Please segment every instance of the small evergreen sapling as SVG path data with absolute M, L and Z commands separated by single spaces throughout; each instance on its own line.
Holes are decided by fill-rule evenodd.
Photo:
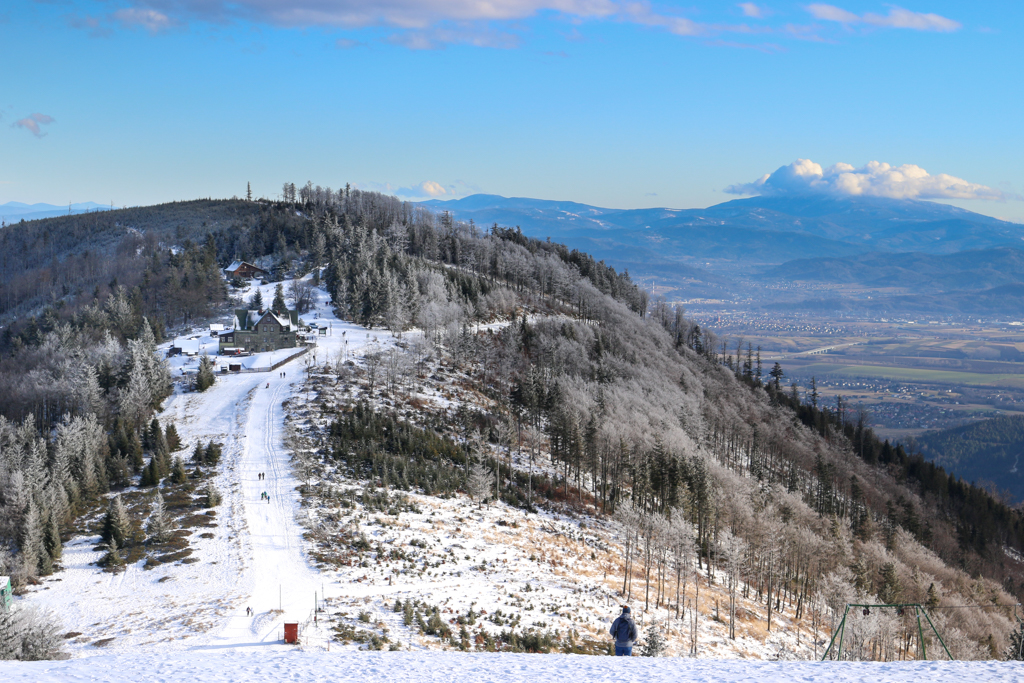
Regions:
M 211 480 L 206 485 L 204 490 L 206 497 L 206 506 L 209 508 L 213 508 L 219 506 L 222 501 L 222 497 L 221 494 Z
M 641 649 L 641 656 L 650 657 L 660 657 L 665 648 L 665 640 L 657 629 L 656 624 L 652 623 L 648 628 L 645 635 L 645 641 Z

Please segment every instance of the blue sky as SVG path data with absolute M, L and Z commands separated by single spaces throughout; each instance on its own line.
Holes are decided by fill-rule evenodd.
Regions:
M 379 189 L 415 199 L 456 197 L 476 192 L 570 200 L 613 207 L 701 207 L 764 189 L 793 176 L 822 192 L 861 192 L 942 199 L 987 214 L 1024 222 L 1024 186 L 1021 66 L 1024 10 L 1020 3 L 904 2 L 649 3 L 611 0 L 391 0 L 373 3 L 354 0 L 17 0 L 0 8 L 0 201 L 142 204 L 197 197 L 243 195 L 248 181 L 257 195 L 276 196 L 285 181 Z M 758 179 L 786 165 L 790 168 L 766 183 Z M 865 167 L 874 161 L 914 170 Z

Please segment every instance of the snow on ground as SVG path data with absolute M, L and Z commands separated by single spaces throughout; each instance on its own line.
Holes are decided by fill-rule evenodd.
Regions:
M 332 335 L 319 337 L 317 350 L 268 373 L 218 374 L 216 384 L 204 393 L 174 393 L 159 416 L 163 424 L 174 422 L 183 441 L 185 458 L 198 440 L 223 442 L 223 456 L 215 483 L 225 495 L 210 539 L 192 538 L 190 563 L 175 563 L 144 571 L 142 562 L 128 566 L 124 572 L 106 573 L 94 564 L 103 554 L 93 550 L 100 537 L 78 537 L 66 543 L 62 570 L 29 589 L 26 601 L 53 610 L 67 632 L 79 634 L 68 639 L 69 649 L 77 656 L 112 650 L 137 652 L 140 645 L 172 650 L 192 647 L 226 649 L 280 641 L 282 622 L 306 620 L 313 607 L 313 593 L 320 587 L 303 551 L 302 529 L 294 522 L 301 505 L 283 441 L 283 402 L 291 396 L 304 370 L 303 359 L 322 354 L 354 353 L 375 339 L 378 333 L 338 320 L 326 305 L 326 295 L 320 291 L 316 309 L 306 316 L 330 323 Z M 258 366 L 270 366 L 269 353 L 250 357 Z M 255 610 L 255 618 L 246 618 L 246 606 Z M 204 344 L 216 343 L 207 335 Z M 260 494 L 269 493 L 269 504 Z
M 63 622 L 73 660 L 0 664 L 3 681 L 201 681 L 280 680 L 506 681 L 569 676 L 588 681 L 888 681 L 1010 680 L 1018 673 L 1015 664 L 916 662 L 894 664 L 778 662 L 668 658 L 654 659 L 423 651 L 442 645 L 406 625 L 389 607 L 398 598 L 439 606 L 448 622 L 471 605 L 478 611 L 474 633 L 500 631 L 511 612 L 520 615 L 521 623 L 600 640 L 615 609 L 614 585 L 618 580 L 610 529 L 549 512 L 529 516 L 500 504 L 480 508 L 462 496 L 445 499 L 408 493 L 413 508 L 396 515 L 362 514 L 354 523 L 375 544 L 403 550 L 408 559 L 316 569 L 310 557 L 319 547 L 300 519 L 314 527 L 320 513 L 302 506 L 284 442 L 285 411 L 310 410 L 313 402 L 302 383 L 307 367 L 357 358 L 370 346 L 391 344 L 388 335 L 337 320 L 327 307 L 325 294 L 317 289 L 317 307 L 304 318 L 329 323 L 330 335 L 318 336 L 315 350 L 272 372 L 218 375 L 216 384 L 205 393 L 175 393 L 159 417 L 176 425 L 188 453 L 197 441 L 223 442 L 223 456 L 215 484 L 225 493 L 211 538 L 192 538 L 194 563 L 165 564 L 146 571 L 138 564 L 112 575 L 95 567 L 97 537 L 79 537 L 66 544 L 62 570 L 18 599 L 52 609 Z M 405 652 L 367 652 L 326 639 L 331 628 L 340 624 L 385 632 Z M 741 626 L 739 647 L 746 655 L 768 659 L 790 643 Z M 737 645 L 721 637 L 724 626 L 702 618 L 701 657 L 728 656 Z M 449 378 L 432 386 L 422 386 L 415 396 L 443 409 L 466 396 Z M 305 622 L 326 591 L 326 610 L 304 634 L 300 648 L 280 644 L 283 622 Z M 190 365 L 187 358 L 172 361 L 177 375 Z M 211 355 L 216 340 L 197 329 Z M 262 288 L 265 302 L 273 297 L 273 284 Z M 504 624 L 493 620 L 499 610 L 506 610 Z M 271 363 L 257 354 L 251 360 L 261 366 Z
M 649 683 L 675 683 L 682 681 L 717 683 L 825 683 L 962 683 L 966 681 L 1020 681 L 1020 664 L 1000 662 L 907 662 L 903 663 L 767 662 L 681 659 L 675 658 L 620 658 L 555 655 L 472 653 L 382 653 L 270 652 L 250 650 L 245 652 L 105 655 L 83 660 L 52 662 L 0 662 L 0 674 L 4 681 L 44 683 L 120 683 L 150 680 L 155 683 L 255 681 L 309 683 L 324 681 L 362 683 L 377 681 L 450 683 L 454 681 L 492 682 L 576 680 L 591 683 L 638 681 Z

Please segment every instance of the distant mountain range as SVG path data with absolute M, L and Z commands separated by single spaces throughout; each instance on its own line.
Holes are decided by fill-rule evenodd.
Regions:
M 1024 282 L 1024 226 L 935 202 L 868 197 L 768 196 L 734 200 L 703 209 L 611 209 L 575 203 L 476 194 L 459 200 L 423 202 L 427 206 L 482 225 L 519 226 L 526 235 L 562 242 L 591 254 L 640 278 L 649 278 L 672 297 L 757 298 L 767 304 L 848 310 L 854 302 L 825 299 L 803 302 L 792 293 L 765 292 L 764 284 L 802 281 L 828 285 L 862 285 L 867 288 L 905 288 L 906 292 L 871 298 L 871 310 L 912 309 L 956 313 L 962 304 L 959 300 L 914 300 L 917 295 L 989 290 L 996 299 L 1008 292 L 1001 288 Z M 1024 299 L 1010 303 L 1015 315 L 1024 307 Z
M 874 251 L 893 252 L 916 251 L 932 254 L 947 254 L 970 249 L 1024 245 L 1024 225 L 1004 221 L 935 202 L 868 197 L 778 196 L 738 199 L 702 209 L 679 210 L 662 208 L 623 210 L 603 208 L 575 203 L 477 194 L 458 200 L 431 200 L 423 203 L 482 225 L 520 226 L 527 235 L 561 241 L 584 239 L 603 246 L 609 254 L 648 252 L 666 258 L 680 248 L 687 258 L 778 264 L 797 258 L 835 257 Z
M 109 210 L 110 205 L 101 205 L 94 202 L 75 203 L 68 206 L 59 206 L 45 203 L 27 204 L 13 201 L 0 205 L 0 218 L 7 223 L 73 214 Z

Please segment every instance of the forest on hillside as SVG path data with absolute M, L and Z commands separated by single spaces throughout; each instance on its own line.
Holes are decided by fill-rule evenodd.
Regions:
M 358 453 L 393 453 L 386 466 L 424 475 L 405 482 L 424 491 L 471 491 L 480 484 L 479 467 L 495 479 L 495 497 L 525 509 L 546 504 L 617 519 L 622 525 L 628 562 L 666 580 L 683 567 L 734 576 L 736 588 L 757 596 L 769 609 L 811 609 L 835 617 L 847 602 L 867 600 L 979 606 L 936 613 L 961 658 L 1001 656 L 1014 626 L 1011 607 L 1024 591 L 1023 567 L 1007 551 L 1024 552 L 1024 525 L 1020 513 L 900 446 L 878 440 L 861 421 L 803 400 L 778 370 L 766 374 L 752 349 L 736 349 L 662 301 L 652 301 L 627 275 L 564 245 L 532 239 L 513 229 L 464 223 L 379 193 L 286 186 L 284 203 L 198 204 L 202 210 L 236 217 L 212 223 L 198 212 L 175 225 L 155 207 L 111 243 L 126 261 L 103 260 L 66 289 L 39 274 L 80 270 L 71 249 L 57 263 L 37 248 L 19 272 L 34 287 L 3 289 L 9 311 L 0 354 L 0 568 L 22 582 L 59 567 L 59 543 L 77 513 L 141 479 L 164 449 L 149 428 L 149 415 L 168 391 L 166 369 L 152 353 L 163 331 L 200 319 L 228 303 L 219 269 L 236 257 L 266 263 L 277 277 L 314 272 L 344 317 L 400 335 L 412 327 L 422 330 L 430 352 L 472 369 L 480 386 L 496 403 L 494 411 L 421 426 L 423 438 L 439 440 L 437 466 L 420 463 L 415 452 L 388 441 L 388 431 L 340 422 L 329 458 L 354 459 Z M 481 440 L 500 450 L 536 449 L 556 465 L 556 476 L 542 487 L 472 445 Z M 857 657 L 894 657 L 906 624 L 886 635 L 865 635 Z M 505 321 L 496 331 L 473 334 L 471 323 Z M 368 360 L 385 378 L 386 360 Z M 14 226 L 38 237 L 39 225 Z M 119 223 L 117 211 L 94 215 Z M 634 590 L 628 575 L 622 590 Z

